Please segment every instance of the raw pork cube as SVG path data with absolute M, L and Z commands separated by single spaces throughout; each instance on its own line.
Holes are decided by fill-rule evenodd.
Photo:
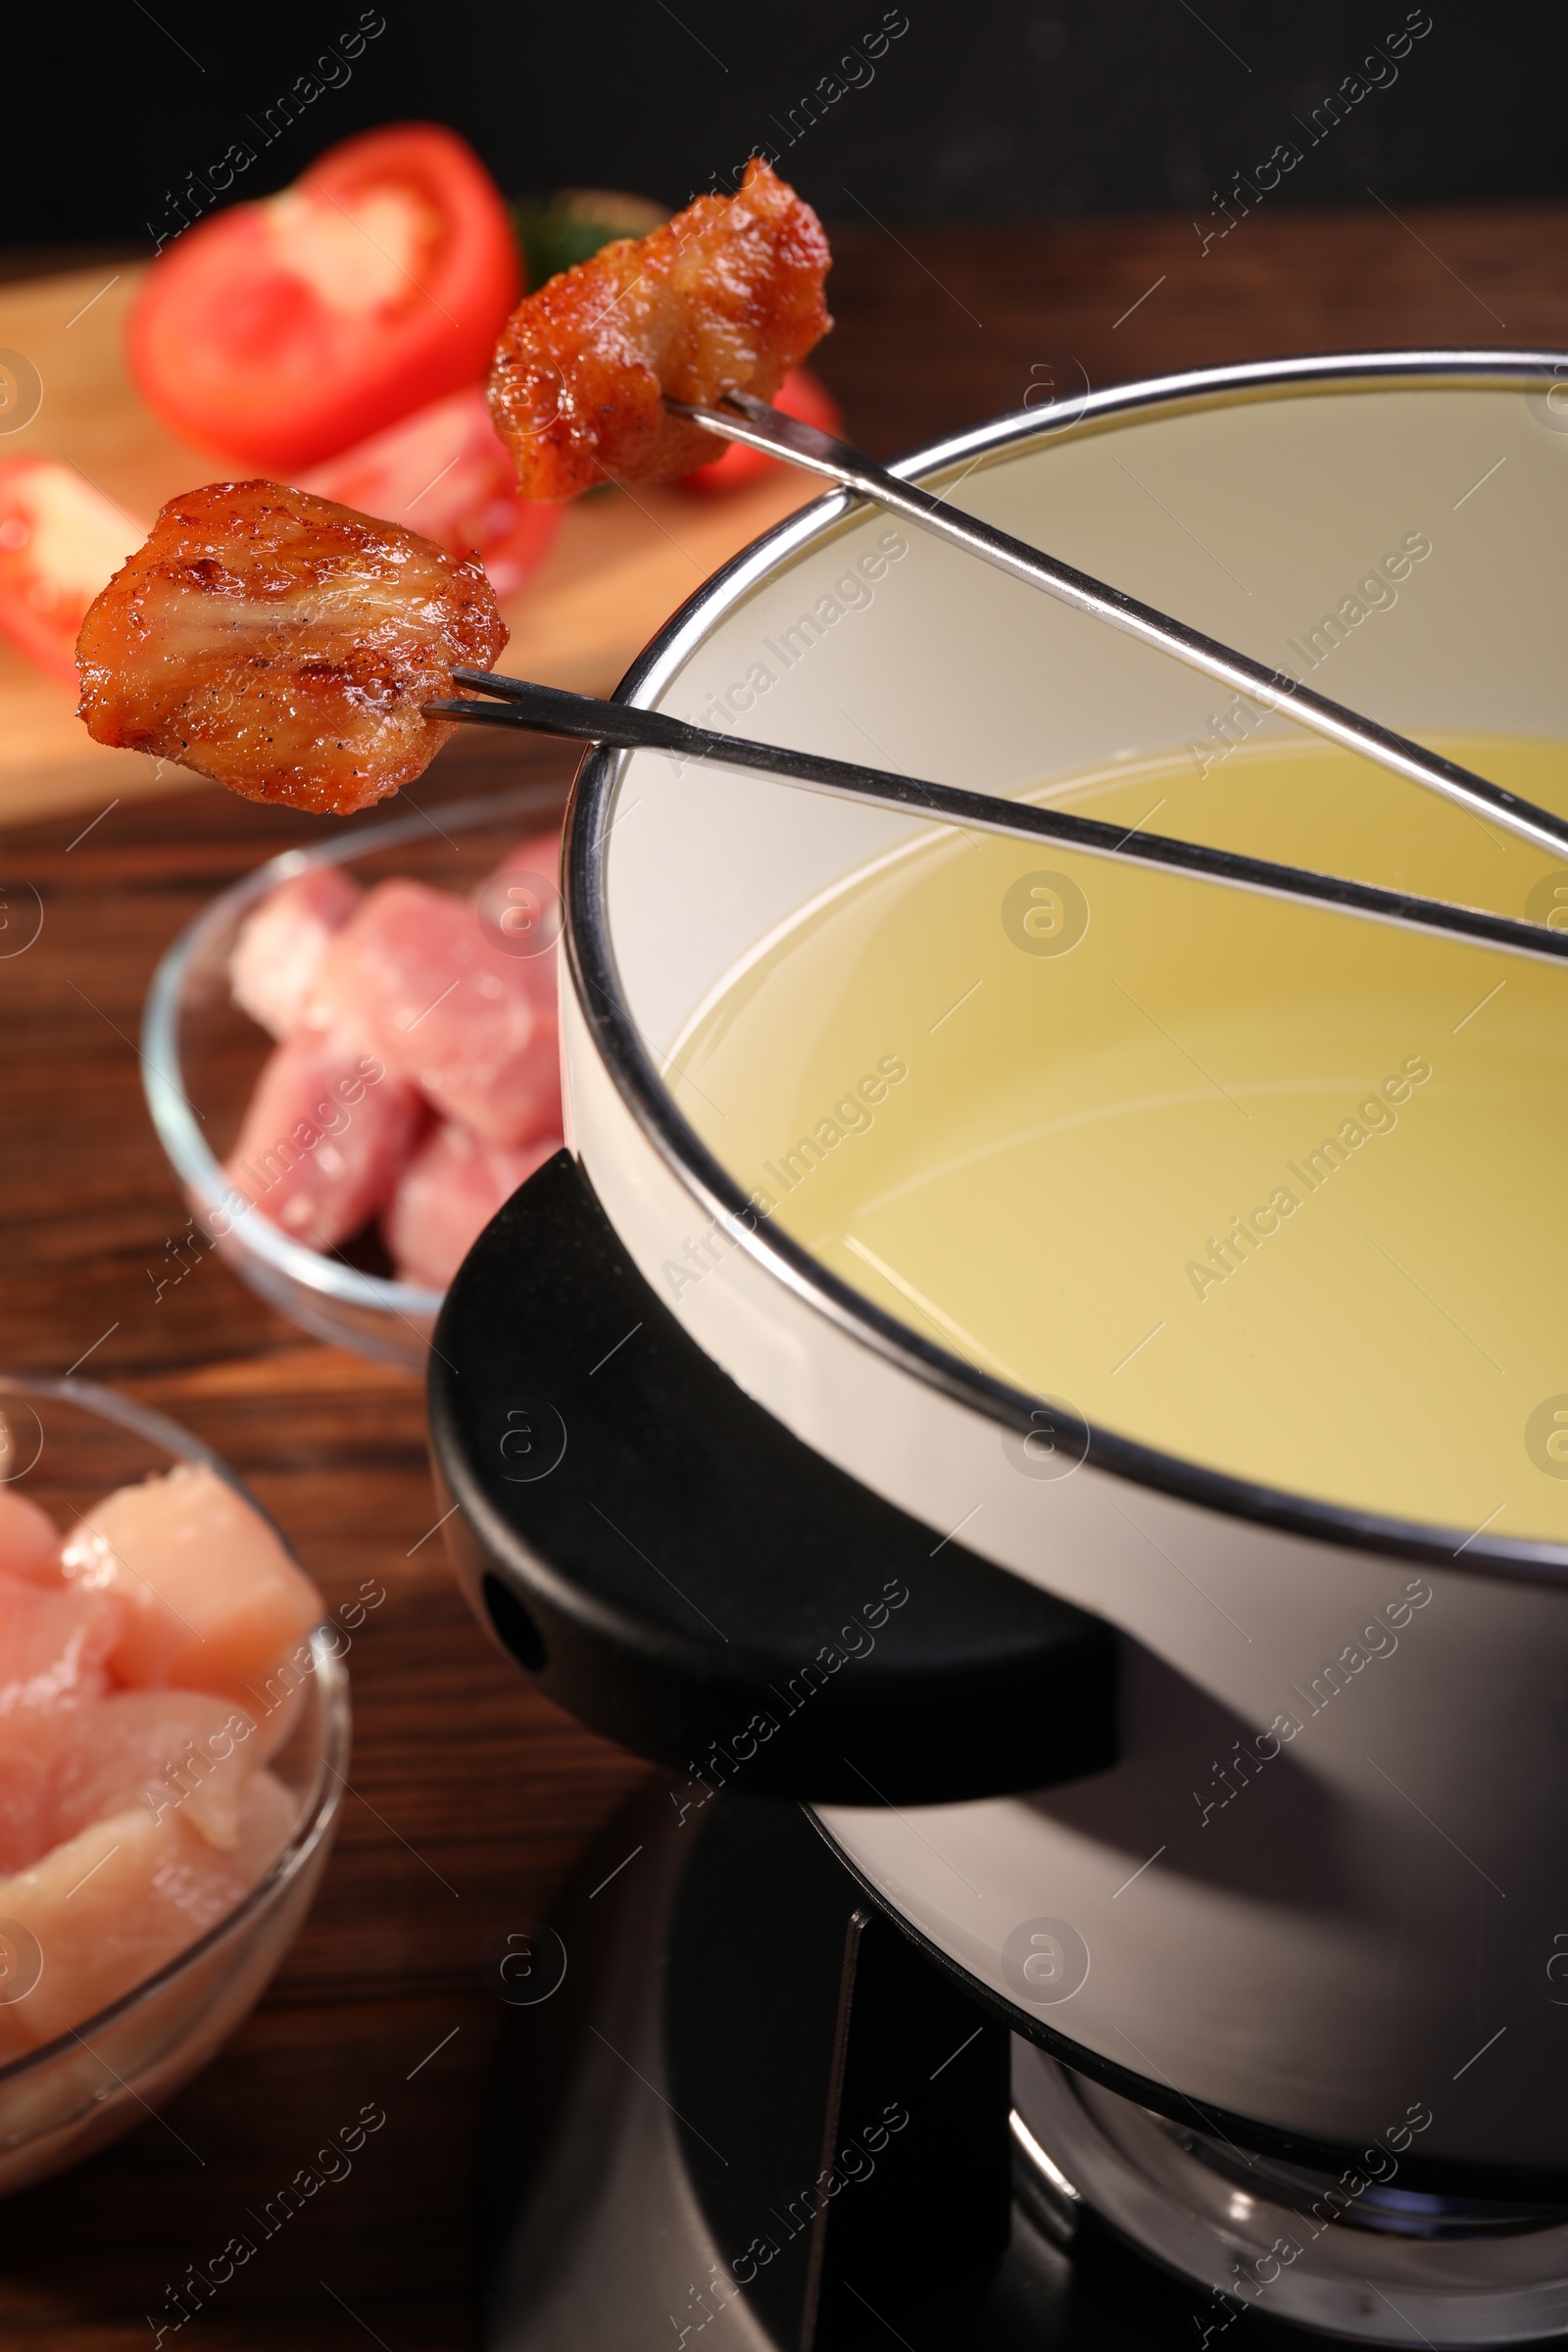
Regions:
M 108 1659 L 124 1626 L 124 1604 L 107 1592 L 75 1588 L 58 1579 L 52 1589 L 0 1575 L 0 1870 L 14 1870 L 33 1861 L 54 1841 L 54 1778 L 68 1744 L 80 1739 L 83 1725 L 109 1687 Z
M 387 1200 L 422 1123 L 423 1111 L 415 1090 L 350 1035 L 306 1025 L 277 1046 L 261 1073 L 224 1176 L 290 1237 L 317 1250 L 329 1250 L 361 1229 Z
M 450 1122 L 437 1129 L 408 1166 L 382 1221 L 385 1239 L 402 1280 L 443 1291 L 474 1241 L 506 1200 L 546 1159 L 563 1147 L 560 1136 L 549 1136 L 514 1151 L 481 1142 L 461 1126 Z
M 536 873 L 554 885 L 558 885 L 562 852 L 561 826 L 556 825 L 525 838 L 510 851 L 495 869 L 497 873 L 523 871 Z
M 233 1001 L 275 1038 L 287 1037 L 299 1024 L 304 1004 L 330 938 L 350 917 L 362 893 L 340 868 L 326 866 L 308 869 L 275 887 L 244 922 L 228 960 Z
M 85 1592 L 110 1592 L 123 1599 L 124 1613 L 109 1661 L 120 1681 L 140 1688 L 172 1686 L 235 1698 L 252 1710 L 259 1704 L 250 1686 L 265 1682 L 281 1656 L 298 1645 L 323 1613 L 320 1597 L 265 1520 L 206 1464 L 181 1464 L 166 1475 L 118 1490 L 88 1511 L 73 1531 L 61 1555 L 67 1574 Z
M 485 936 L 475 905 L 401 878 L 377 885 L 331 944 L 323 959 L 309 1014 L 313 1019 L 365 1037 L 390 1072 L 418 1088 L 443 1117 L 457 1119 L 486 1141 L 514 1147 L 561 1128 L 556 1017 L 534 969 L 540 959 L 511 956 Z
M 475 897 L 482 928 L 490 939 L 526 964 L 525 984 L 538 1002 L 557 1004 L 557 958 L 553 949 L 561 931 L 560 872 L 562 846 L 559 827 L 518 842 L 495 869 Z M 514 877 L 530 876 L 547 886 L 544 893 L 525 896 L 509 888 Z
M 59 1563 L 60 1536 L 52 1520 L 43 1509 L 10 1486 L 0 1484 L 0 1574 L 31 1582 L 58 1585 L 61 1573 Z
M 225 1917 L 266 1874 L 287 1843 L 295 1823 L 296 1803 L 276 1778 L 263 1769 L 251 1775 L 240 1809 L 235 1843 L 227 1851 L 212 1844 L 178 1812 L 168 1813 L 158 1822 L 142 1804 L 91 1826 L 0 1885 L 0 1918 L 27 1930 L 44 1956 L 42 1972 L 30 1992 L 0 2009 L 0 2057 L 48 2041 L 126 1993 Z
M 56 1770 L 52 1843 L 65 1841 L 95 1823 L 142 1804 L 155 1822 L 175 1811 L 210 1844 L 231 1853 L 238 1847 L 246 1787 L 262 1757 L 253 1716 L 226 1698 L 181 1690 L 132 1690 L 114 1692 L 84 1713 Z

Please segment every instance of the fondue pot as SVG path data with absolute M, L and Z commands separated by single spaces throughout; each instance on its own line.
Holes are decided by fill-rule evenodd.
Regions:
M 1348 2335 L 1474 2343 L 1568 2332 L 1568 1546 L 1377 1516 L 1339 1498 L 1331 1458 L 1314 1493 L 1281 1493 L 1086 1423 L 1068 1397 L 1022 1395 L 848 1287 L 765 1214 L 677 1108 L 668 1057 L 698 1010 L 805 906 L 924 826 L 715 765 L 596 751 L 579 772 L 564 842 L 562 1012 L 567 1151 L 528 1181 L 477 1243 L 449 1295 L 430 1361 L 432 1441 L 454 1560 L 480 1615 L 545 1692 L 666 1769 L 674 1829 L 737 1800 L 801 1799 L 858 1892 L 1015 2043 L 1013 2124 L 1048 2172 L 1164 2263 L 1238 2302 Z M 1398 729 L 1568 737 L 1568 672 L 1560 658 L 1568 434 L 1555 355 L 1427 352 L 1285 361 L 1164 378 L 1001 419 L 922 451 L 894 470 L 1263 661 L 1334 667 L 1324 690 Z M 1198 761 L 1240 732 L 1202 678 L 837 492 L 780 525 L 693 596 L 627 676 L 620 698 L 744 734 L 1004 794 L 1190 744 Z M 1355 595 L 1392 548 L 1428 545 L 1397 598 Z M 888 1039 L 913 1069 L 923 1036 Z M 1315 639 L 1320 614 L 1360 613 Z

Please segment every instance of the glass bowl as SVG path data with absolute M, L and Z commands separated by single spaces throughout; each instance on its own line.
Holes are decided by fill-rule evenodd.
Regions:
M 561 814 L 561 786 L 537 782 L 440 808 L 438 815 L 403 815 L 348 829 L 310 849 L 291 850 L 272 858 L 214 900 L 172 944 L 154 974 L 144 1013 L 142 1054 L 145 1093 L 152 1120 L 193 1214 L 192 1250 L 215 1246 L 249 1286 L 309 1335 L 420 1374 L 443 1294 L 305 1247 L 253 1208 L 232 1220 L 221 1205 L 229 1190 L 219 1163 L 234 1142 L 257 1076 L 274 1042 L 230 999 L 227 965 L 238 931 L 253 907 L 278 884 L 316 866 L 340 865 L 367 884 L 398 876 L 461 891 L 477 885 L 519 839 Z
M 66 2169 L 143 2121 L 217 2052 L 258 1999 L 296 1935 L 319 1881 L 334 1832 L 350 1746 L 349 1677 L 325 1624 L 311 1636 L 312 1661 L 301 1717 L 268 1766 L 297 1798 L 297 1827 L 272 1868 L 225 1918 L 132 1989 L 47 2043 L 0 2067 L 0 2195 Z M 0 1480 L 44 1507 L 64 1530 L 110 1490 L 184 1462 L 207 1464 L 257 1511 L 261 1508 L 212 1451 L 161 1415 L 90 1381 L 0 1376 Z M 37 1977 L 37 1949 L 31 1937 L 0 1918 L 0 2001 L 21 2000 Z

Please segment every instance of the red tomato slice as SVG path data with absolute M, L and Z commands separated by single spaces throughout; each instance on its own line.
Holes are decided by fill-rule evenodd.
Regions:
M 74 642 L 89 605 L 146 535 L 146 526 L 130 517 L 69 465 L 48 460 L 15 460 L 0 464 L 0 629 L 41 667 L 74 689 L 77 686 Z
M 185 437 L 285 478 L 299 467 L 317 464 L 440 397 L 482 379 L 500 327 L 521 293 L 521 271 L 514 235 L 500 192 L 466 142 L 440 125 L 415 123 L 370 131 L 327 151 L 283 194 L 220 213 L 179 235 L 151 265 L 128 325 L 128 358 L 134 381 L 159 417 Z
M 565 509 L 523 500 L 513 463 L 494 429 L 483 391 L 476 385 L 435 403 L 298 477 L 298 486 L 421 534 L 461 559 L 477 553 L 499 598 L 512 596 L 543 560 L 564 518 Z
M 822 382 L 805 367 L 791 370 L 773 399 L 773 405 L 793 416 L 834 433 L 842 431 L 843 414 Z M 727 492 L 763 475 L 783 461 L 732 442 L 721 457 L 684 477 L 682 487 L 705 492 Z

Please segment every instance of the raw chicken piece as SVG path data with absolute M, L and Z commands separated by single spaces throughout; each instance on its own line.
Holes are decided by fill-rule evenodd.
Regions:
M 18 1493 L 13 1487 L 0 1485 L 0 1574 L 41 1584 L 59 1584 L 61 1573 L 59 1563 L 60 1534 L 49 1515 L 27 1497 Z
M 561 1129 L 560 1087 L 555 1010 L 543 958 L 510 956 L 486 937 L 474 906 L 414 881 L 389 880 L 371 890 L 323 956 L 308 1017 L 365 1036 L 391 1075 L 416 1086 L 443 1117 L 457 1119 L 485 1141 L 513 1147 Z
M 265 1520 L 208 1465 L 183 1463 L 165 1475 L 117 1490 L 87 1512 L 73 1530 L 61 1558 L 81 1594 L 114 1593 L 126 1605 L 109 1659 L 119 1680 L 136 1687 L 173 1687 L 235 1697 L 251 1712 L 266 1708 L 269 1680 L 281 1659 L 301 1642 L 322 1614 L 320 1597 Z
M 103 1592 L 59 1581 L 52 1589 L 0 1574 L 0 1725 L 21 1714 L 72 1706 L 108 1689 L 108 1669 L 125 1630 L 123 1604 L 105 1600 Z
M 423 1122 L 423 1109 L 411 1086 L 387 1067 L 383 1055 L 364 1051 L 359 1024 L 352 1033 L 309 1024 L 299 1027 L 272 1052 L 259 1078 L 224 1172 L 227 1180 L 290 1237 L 317 1250 L 328 1250 L 357 1232 L 387 1200 Z
M 135 1690 L 114 1692 L 85 1711 L 55 1771 L 52 1844 L 69 1839 L 93 1824 L 141 1804 L 155 1822 L 176 1811 L 210 1844 L 231 1853 L 238 1844 L 246 1787 L 261 1759 L 259 1732 L 252 1715 L 226 1698 L 182 1690 Z
M 456 562 L 427 539 L 296 489 L 255 481 L 205 486 L 168 502 L 144 546 L 119 570 L 88 611 L 77 644 L 82 717 L 95 740 L 156 755 L 211 775 L 245 797 L 320 812 L 351 813 L 419 776 L 456 723 L 423 718 L 423 703 L 454 693 L 453 665 L 491 667 L 509 636 L 480 564 Z
M 270 1671 L 247 1691 L 246 1708 L 258 1726 L 250 1746 L 253 1764 L 263 1765 L 283 1748 L 305 1710 L 310 1676 L 315 1670 L 308 1639 L 302 1637 L 291 1652 L 278 1660 Z
M 733 389 L 768 397 L 831 327 L 822 293 L 831 254 L 816 215 L 759 158 L 754 158 L 735 196 L 703 198 L 642 239 L 618 239 L 523 299 L 501 334 L 488 386 L 496 429 L 511 448 L 526 497 L 564 501 L 602 481 L 672 481 L 723 453 L 717 438 L 666 414 L 664 397 L 710 406 Z
M 157 1822 L 142 1804 L 91 1826 L 0 1885 L 0 1919 L 21 1925 L 44 1955 L 43 1968 L 31 1991 L 0 2009 L 0 2058 L 49 2041 L 129 1991 L 225 1917 L 267 1873 L 286 1845 L 295 1826 L 296 1802 L 273 1775 L 262 1769 L 250 1777 L 240 1810 L 234 1846 L 226 1851 L 213 1845 L 177 1811 Z
M 437 1129 L 409 1165 L 381 1224 L 401 1280 L 444 1291 L 470 1247 L 498 1209 L 539 1165 L 562 1148 L 562 1138 L 552 1134 L 515 1151 L 482 1143 L 457 1123 L 450 1122 Z
M 13 1870 L 34 1861 L 54 1839 L 54 1781 L 63 1752 L 74 1741 L 109 1686 L 108 1659 L 124 1627 L 125 1604 L 108 1593 L 74 1588 L 58 1577 L 52 1589 L 0 1575 L 0 1869 Z
M 230 956 L 228 969 L 233 1001 L 277 1040 L 286 1037 L 299 1025 L 305 1001 L 330 938 L 349 919 L 361 896 L 358 886 L 336 866 L 318 866 L 291 877 L 272 890 L 244 922 Z
M 0 1721 L 0 1874 L 30 1866 L 57 1841 L 57 1786 L 63 1761 L 80 1738 L 93 1710 L 89 1703 L 78 1707 L 31 1710 Z

